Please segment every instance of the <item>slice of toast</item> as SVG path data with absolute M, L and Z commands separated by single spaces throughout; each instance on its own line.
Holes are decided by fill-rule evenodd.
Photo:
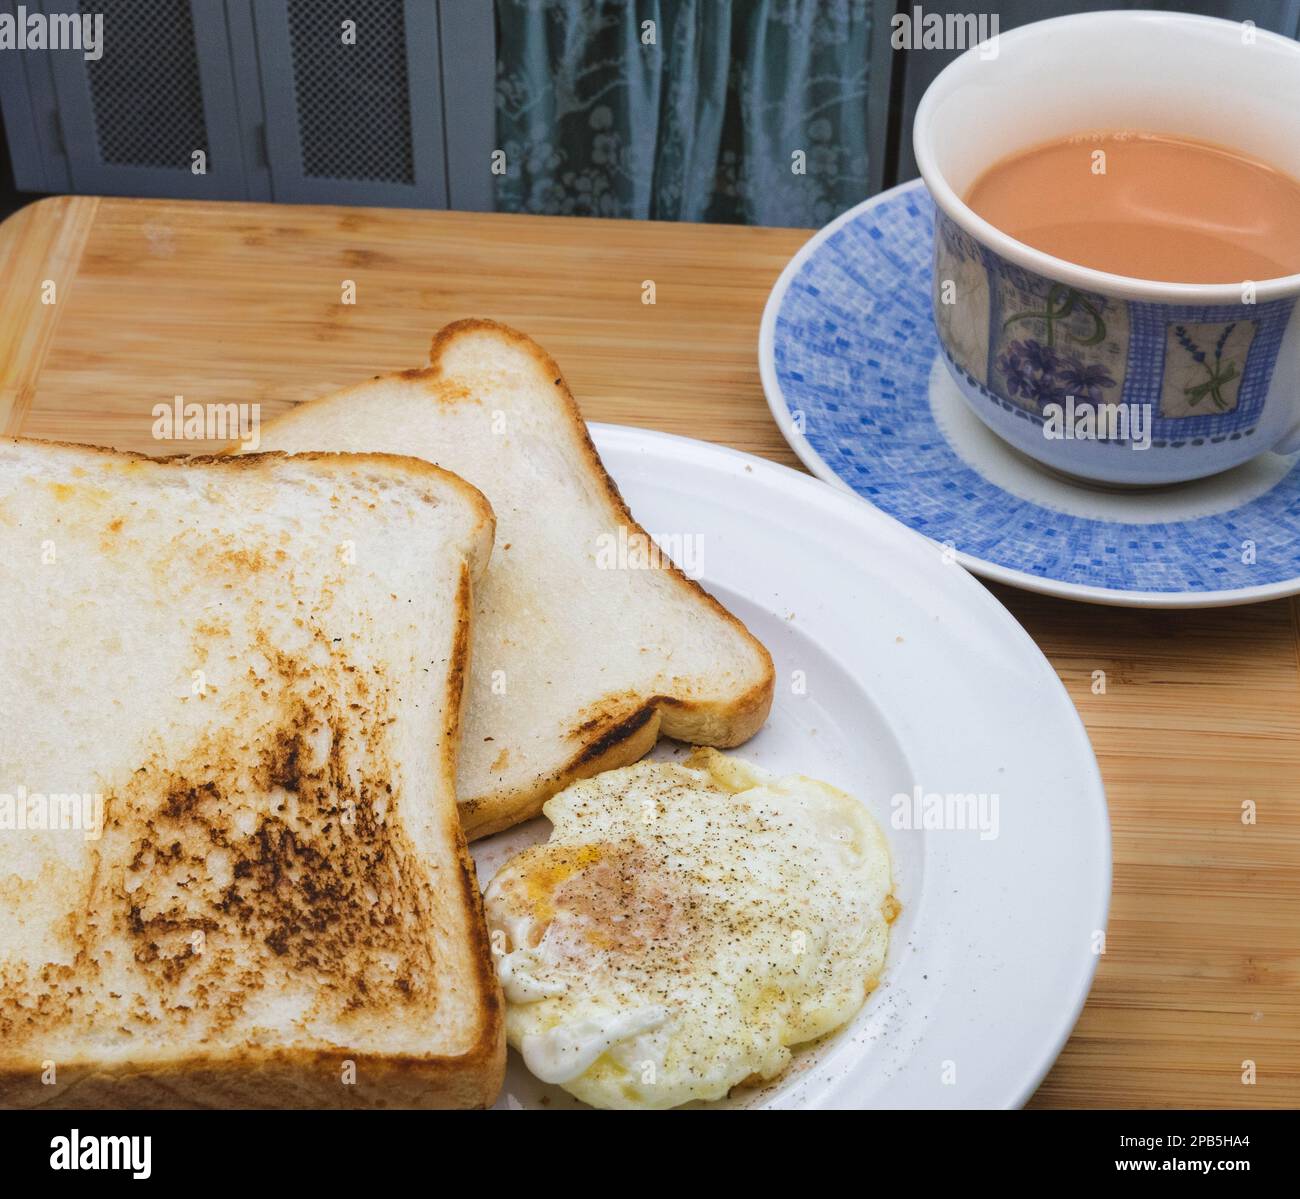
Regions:
M 451 470 L 484 491 L 499 521 L 492 564 L 476 597 L 474 648 L 458 783 L 462 823 L 472 840 L 539 814 L 544 801 L 576 779 L 631 763 L 647 753 L 660 735 L 725 748 L 745 741 L 761 727 L 771 704 L 774 676 L 770 655 L 738 620 L 653 548 L 604 469 L 556 363 L 531 338 L 492 321 L 466 320 L 449 325 L 434 336 L 429 367 L 375 379 L 299 406 L 261 429 L 261 446 L 272 450 L 375 450 L 414 454 Z
M 494 516 L 476 489 L 421 460 L 371 454 L 155 460 L 86 447 L 0 440 L 0 672 L 6 691 L 0 758 L 0 1106 L 483 1106 L 495 1099 L 504 1069 L 502 1014 L 474 871 L 456 815 L 454 775 L 474 583 L 490 556 Z

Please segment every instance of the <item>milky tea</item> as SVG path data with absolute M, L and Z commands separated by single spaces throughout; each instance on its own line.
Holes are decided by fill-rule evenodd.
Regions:
M 1040 251 L 1083 267 L 1140 279 L 1203 284 L 1257 281 L 1300 273 L 1300 182 L 1282 171 L 1235 150 L 1183 137 L 1145 132 L 1077 133 L 1020 151 L 999 160 L 980 175 L 964 198 L 969 207 L 999 230 Z

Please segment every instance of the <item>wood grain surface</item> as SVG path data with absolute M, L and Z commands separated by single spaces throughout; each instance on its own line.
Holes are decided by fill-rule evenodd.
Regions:
M 264 415 L 375 373 L 422 364 L 431 333 L 449 320 L 472 315 L 501 319 L 532 334 L 557 357 L 588 418 L 663 429 L 719 442 L 797 466 L 766 409 L 756 366 L 757 329 L 767 291 L 807 231 L 475 214 L 59 197 L 27 207 L 0 228 L 0 431 L 158 452 L 170 448 L 151 439 L 152 405 L 172 400 L 258 402 Z M 1087 724 L 1107 786 L 1114 837 L 1114 892 L 1107 946 L 1087 1008 L 1033 1106 L 1300 1106 L 1300 616 L 1294 599 L 1210 612 L 1142 612 L 1082 605 L 995 587 L 996 595 L 1024 624 L 1057 669 Z M 1244 802 L 1255 804 L 1256 824 L 1242 823 Z M 1105 693 L 1093 693 L 1095 671 L 1105 671 Z M 355 284 L 356 303 L 343 303 L 346 281 Z M 1025 978 L 1025 1003 L 1033 1002 L 1034 979 Z M 1243 1082 L 1245 1063 L 1254 1063 L 1255 1082 Z M 650 280 L 656 303 L 642 303 Z

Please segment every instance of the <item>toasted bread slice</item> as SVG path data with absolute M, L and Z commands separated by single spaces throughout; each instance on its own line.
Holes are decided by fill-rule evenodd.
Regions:
M 501 1006 L 474 871 L 456 816 L 454 774 L 474 582 L 489 557 L 494 517 L 483 496 L 459 479 L 420 460 L 377 455 L 154 460 L 86 447 L 0 440 L 0 670 L 9 698 L 0 727 L 0 1098 L 4 1106 L 483 1106 L 496 1096 L 504 1067 Z
M 770 707 L 775 676 L 768 652 L 731 613 L 654 550 L 605 471 L 556 364 L 535 342 L 518 332 L 490 321 L 466 320 L 447 326 L 434 337 L 428 368 L 381 377 L 297 407 L 261 430 L 261 447 L 278 450 L 375 450 L 414 454 L 451 470 L 484 491 L 499 521 L 493 562 L 475 598 L 474 649 L 458 783 L 461 818 L 471 840 L 536 816 L 545 800 L 575 780 L 630 763 L 647 753 L 661 733 L 690 743 L 729 748 L 746 740 L 760 728 Z

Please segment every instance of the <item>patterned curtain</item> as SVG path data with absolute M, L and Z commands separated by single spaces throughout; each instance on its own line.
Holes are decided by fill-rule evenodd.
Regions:
M 871 2 L 862 0 L 496 0 L 498 32 L 497 101 L 498 147 L 505 151 L 505 173 L 496 177 L 496 208 L 520 212 L 817 227 L 868 195 L 867 104 Z

